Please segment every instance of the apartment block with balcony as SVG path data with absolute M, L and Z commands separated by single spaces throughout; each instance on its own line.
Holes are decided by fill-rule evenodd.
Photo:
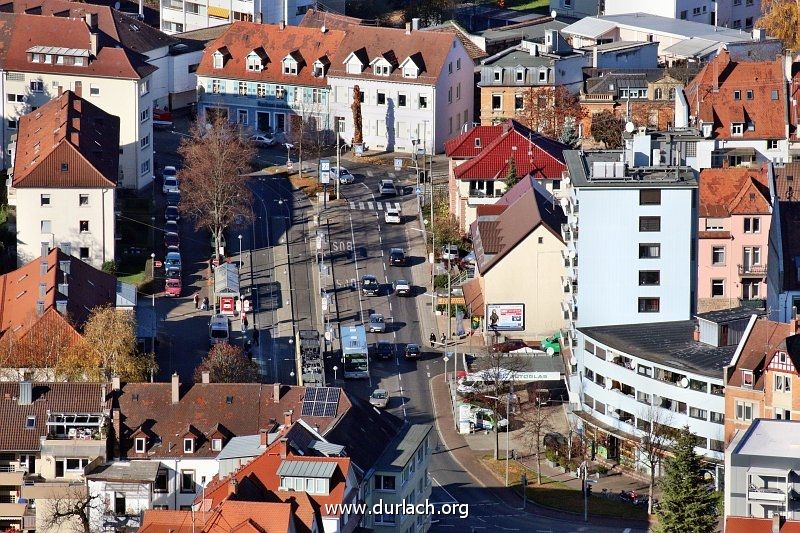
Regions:
M 770 183 L 772 179 L 771 165 L 759 169 L 737 168 L 706 169 L 701 172 L 699 193 L 697 309 L 701 312 L 745 306 L 763 308 L 766 301 L 768 244 L 772 214 Z
M 86 475 L 87 491 L 91 497 L 96 497 L 101 504 L 90 508 L 89 519 L 93 531 L 124 530 L 124 531 L 135 530 L 140 527 L 144 511 L 151 508 L 154 497 L 154 487 L 159 475 L 160 465 L 157 461 L 136 460 L 132 461 L 109 463 L 96 468 Z

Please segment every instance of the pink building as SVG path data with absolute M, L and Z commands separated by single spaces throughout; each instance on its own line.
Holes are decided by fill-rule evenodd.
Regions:
M 701 172 L 699 187 L 698 259 L 697 306 L 698 312 L 703 312 L 737 307 L 741 305 L 762 305 L 766 297 L 767 250 L 772 208 L 770 202 L 767 169 L 737 167 L 706 169 Z

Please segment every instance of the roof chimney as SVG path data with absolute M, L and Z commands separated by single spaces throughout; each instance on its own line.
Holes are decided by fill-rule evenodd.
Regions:
M 38 300 L 36 303 L 36 310 L 37 316 L 41 316 L 40 317 L 44 314 L 45 304 L 43 300 Z
M 413 31 L 418 31 L 419 29 L 420 22 L 420 18 L 412 18 L 411 23 L 411 27 Z
M 173 405 L 179 403 L 180 397 L 180 384 L 179 377 L 177 373 L 173 373 L 171 379 L 171 400 Z
M 113 376 L 112 379 L 112 391 L 115 391 L 120 390 L 121 386 L 120 376 Z
M 781 525 L 781 515 L 777 514 L 774 514 L 772 518 L 771 533 L 780 533 Z
M 85 16 L 85 21 L 89 30 L 90 55 L 96 58 L 99 51 L 99 43 L 98 20 L 96 13 L 87 13 Z
M 66 284 L 66 275 L 69 275 L 71 272 L 71 261 L 69 260 L 61 260 L 63 261 L 59 261 L 59 267 L 65 276 L 64 277 L 64 281 Z
M 29 380 L 20 381 L 20 386 L 19 395 L 17 401 L 19 406 L 32 405 L 32 384 Z
M 597 69 L 598 65 L 598 49 L 596 45 L 594 45 L 592 51 L 592 67 Z
M 406 35 L 410 35 L 411 33 L 411 27 L 412 29 L 411 23 L 407 22 L 405 25 L 405 31 Z
M 280 458 L 286 458 L 287 456 L 288 440 L 286 437 L 281 437 L 279 443 Z
M 281 20 L 279 23 L 279 28 L 281 31 L 285 29 L 285 21 Z
M 234 496 L 237 494 L 238 486 L 238 482 L 235 477 L 230 479 L 228 486 L 228 495 L 230 496 Z
M 67 297 L 69 296 L 69 284 L 67 283 L 62 283 L 58 284 L 58 292 L 64 296 Z
M 203 384 L 209 384 L 210 382 L 210 372 L 206 370 L 201 372 L 202 379 L 201 380 Z
M 327 32 L 328 31 L 327 27 L 323 24 L 320 29 L 323 34 Z
M 273 399 L 274 403 L 279 403 L 281 395 L 281 384 L 279 383 L 274 383 L 273 386 Z
M 105 404 L 107 395 L 107 386 L 104 382 L 101 386 L 101 399 L 100 397 L 101 404 Z
M 284 426 L 288 427 L 292 425 L 293 411 L 291 410 L 287 410 L 289 411 L 284 412 Z
M 49 252 L 49 242 L 41 242 L 40 245 L 40 255 L 42 258 L 46 258 L 48 256 Z
M 269 433 L 267 429 L 260 429 L 259 432 L 259 442 L 260 446 L 265 447 L 268 445 L 268 433 Z

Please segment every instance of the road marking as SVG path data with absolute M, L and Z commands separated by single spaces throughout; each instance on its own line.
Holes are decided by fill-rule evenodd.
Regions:
M 451 500 L 447 502 L 435 502 L 434 505 L 438 503 L 458 503 L 458 500 L 448 491 L 441 484 L 436 478 L 431 475 L 432 476 L 430 476 L 433 482 L 441 489 L 451 498 Z
M 632 528 L 625 528 L 623 531 L 623 533 L 630 533 L 631 529 Z
M 383 210 L 383 205 L 385 205 L 381 202 L 376 202 L 376 209 L 380 211 L 381 210 Z M 377 213 L 376 216 L 377 218 Z
M 366 203 L 367 209 L 372 210 L 373 208 L 373 203 L 371 201 L 367 201 Z

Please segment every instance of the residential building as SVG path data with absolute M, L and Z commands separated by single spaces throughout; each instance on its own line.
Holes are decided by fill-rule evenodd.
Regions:
M 799 488 L 795 473 L 800 467 L 795 447 L 800 434 L 800 421 L 758 419 L 746 430 L 737 435 L 726 450 L 725 458 L 726 472 L 725 495 L 725 515 L 726 531 L 736 533 L 789 533 L 800 529 L 800 509 L 794 496 Z
M 476 278 L 462 285 L 466 303 L 473 316 L 484 317 L 483 333 L 489 344 L 496 334 L 526 340 L 542 340 L 563 328 L 563 284 L 564 264 L 563 253 L 565 247 L 560 228 L 566 221 L 562 208 L 534 177 L 526 175 L 494 204 L 477 206 L 477 219 L 470 227 L 476 260 Z M 500 320 L 493 330 L 488 309 L 501 309 L 512 306 L 521 308 L 521 319 L 513 324 Z M 529 282 L 521 285 L 519 279 L 519 272 L 524 272 Z
M 551 14 L 554 10 L 558 17 L 573 18 L 578 19 L 589 16 L 596 16 L 602 13 L 600 7 L 601 3 L 600 0 L 550 0 L 549 5 Z
M 688 127 L 657 130 L 641 126 L 630 133 L 624 131 L 623 136 L 627 161 L 633 161 L 635 165 L 656 166 L 680 166 L 690 167 L 697 172 L 701 171 L 697 158 L 697 144 L 704 140 L 697 129 Z
M 788 324 L 765 319 L 760 309 L 751 319 L 739 342 L 734 357 L 725 369 L 725 442 L 730 443 L 734 436 L 747 430 L 756 419 L 763 418 L 797 419 L 800 415 L 792 403 L 791 389 L 796 383 L 793 362 L 796 358 L 796 324 Z
M 751 30 L 761 14 L 761 0 L 665 0 L 657 2 L 638 4 L 634 7 L 637 11 L 664 17 L 713 25 L 726 28 Z M 631 13 L 631 3 L 624 0 L 605 0 L 604 15 L 618 15 Z
M 767 251 L 771 219 L 770 166 L 759 169 L 729 168 L 705 169 L 700 173 L 699 194 L 697 310 L 701 312 L 745 306 L 763 307 L 766 300 Z
M 5 528 L 27 531 L 55 531 L 59 528 L 46 528 L 43 520 L 49 512 L 48 499 L 79 497 L 83 488 L 84 473 L 106 459 L 106 440 L 110 411 L 105 395 L 105 386 L 95 383 L 58 383 L 22 381 L 18 383 L 0 382 L 0 392 L 4 399 L 0 405 L 0 415 L 4 421 L 4 430 L 0 438 L 0 479 L 2 486 L 0 493 L 0 524 Z
M 19 268 L 0 277 L 0 300 L 3 304 L 0 308 L 0 344 L 4 357 L 0 371 L 0 380 L 34 379 L 42 381 L 54 379 L 53 371 L 62 352 L 78 342 L 83 326 L 94 308 L 101 306 L 115 305 L 119 294 L 127 290 L 124 284 L 118 283 L 113 276 L 93 267 L 58 248 L 48 250 L 48 246 L 43 246 L 42 255 Z
M 333 130 L 330 118 L 330 90 L 326 76 L 345 36 L 343 31 L 289 26 L 238 22 L 229 26 L 220 37 L 208 45 L 197 71 L 199 88 L 198 115 L 221 114 L 230 120 L 254 131 L 292 133 L 293 123 L 304 116 L 307 121 L 313 121 L 315 129 L 328 134 Z
M 464 28 L 454 20 L 449 20 L 437 25 L 427 26 L 424 28 L 419 28 L 423 31 L 434 31 L 438 32 L 451 33 L 457 36 L 466 50 L 476 67 L 480 65 L 481 60 L 489 56 L 485 50 L 485 41 L 478 36 L 471 34 Z
M 549 16 L 540 16 L 534 18 L 526 17 L 523 21 L 488 28 L 470 33 L 470 39 L 489 55 L 494 55 L 507 49 L 521 45 L 523 41 L 544 44 L 547 34 L 554 30 L 559 31 L 569 24 L 560 20 L 556 20 Z
M 767 278 L 767 307 L 770 319 L 787 323 L 797 316 L 797 311 L 800 307 L 800 231 L 797 226 L 800 219 L 800 203 L 795 199 L 794 184 L 794 177 L 800 166 L 796 162 L 775 166 L 775 186 L 772 192 L 772 214 L 768 239 Z
M 467 232 L 476 218 L 478 205 L 495 204 L 507 190 L 505 180 L 508 174 L 509 162 L 513 160 L 517 177 L 530 176 L 543 183 L 548 191 L 558 194 L 565 165 L 563 153 L 567 146 L 536 133 L 514 120 L 508 120 L 504 123 L 491 126 L 477 126 L 446 142 L 445 151 L 449 158 L 449 193 L 450 211 L 456 218 L 462 231 Z
M 305 529 L 299 525 L 291 503 L 229 500 L 224 500 L 218 507 L 206 513 L 187 510 L 182 511 L 148 510 L 144 512 L 142 525 L 138 532 L 145 533 L 237 533 L 243 530 L 287 533 L 320 531 L 316 529 Z
M 158 462 L 142 460 L 114 462 L 98 466 L 85 476 L 88 496 L 101 504 L 89 508 L 89 520 L 93 531 L 124 530 L 137 530 L 141 524 L 142 513 L 151 507 L 155 495 L 154 488 L 160 467 Z
M 658 42 L 658 54 L 660 59 L 670 64 L 676 60 L 687 60 L 697 61 L 715 53 L 720 45 L 725 43 L 749 41 L 753 40 L 753 36 L 738 29 L 729 29 L 690 20 L 684 20 L 641 12 L 631 13 L 629 8 L 626 13 L 583 18 L 564 28 L 561 33 L 572 38 L 572 44 L 576 49 L 610 42 L 623 41 L 637 41 Z
M 768 162 L 782 163 L 789 160 L 788 143 L 787 84 L 784 75 L 784 62 L 781 55 L 767 60 L 750 60 L 722 49 L 698 74 L 687 86 L 676 102 L 676 125 L 684 125 L 688 116 L 688 124 L 696 126 L 708 141 L 698 144 L 698 157 L 702 168 L 721 167 L 726 159 L 730 166 L 735 166 Z
M 14 153 L 8 191 L 9 205 L 13 206 L 17 232 L 17 262 L 20 266 L 31 261 L 41 253 L 42 246 L 69 248 L 82 260 L 99 269 L 115 259 L 115 215 L 116 181 L 119 175 L 119 156 L 120 120 L 71 91 L 66 91 L 36 110 L 21 117 L 18 126 L 18 136 L 12 146 Z
M 362 93 L 362 131 L 366 149 L 402 152 L 424 151 L 429 154 L 443 152 L 445 140 L 459 133 L 465 125 L 472 124 L 474 113 L 474 63 L 459 37 L 450 32 L 421 31 L 407 24 L 406 30 L 382 27 L 350 26 L 327 72 L 327 79 L 331 93 L 330 112 L 337 130 L 345 142 L 352 143 L 353 125 L 352 98 L 356 85 Z M 386 49 L 386 43 L 391 43 L 391 49 Z

